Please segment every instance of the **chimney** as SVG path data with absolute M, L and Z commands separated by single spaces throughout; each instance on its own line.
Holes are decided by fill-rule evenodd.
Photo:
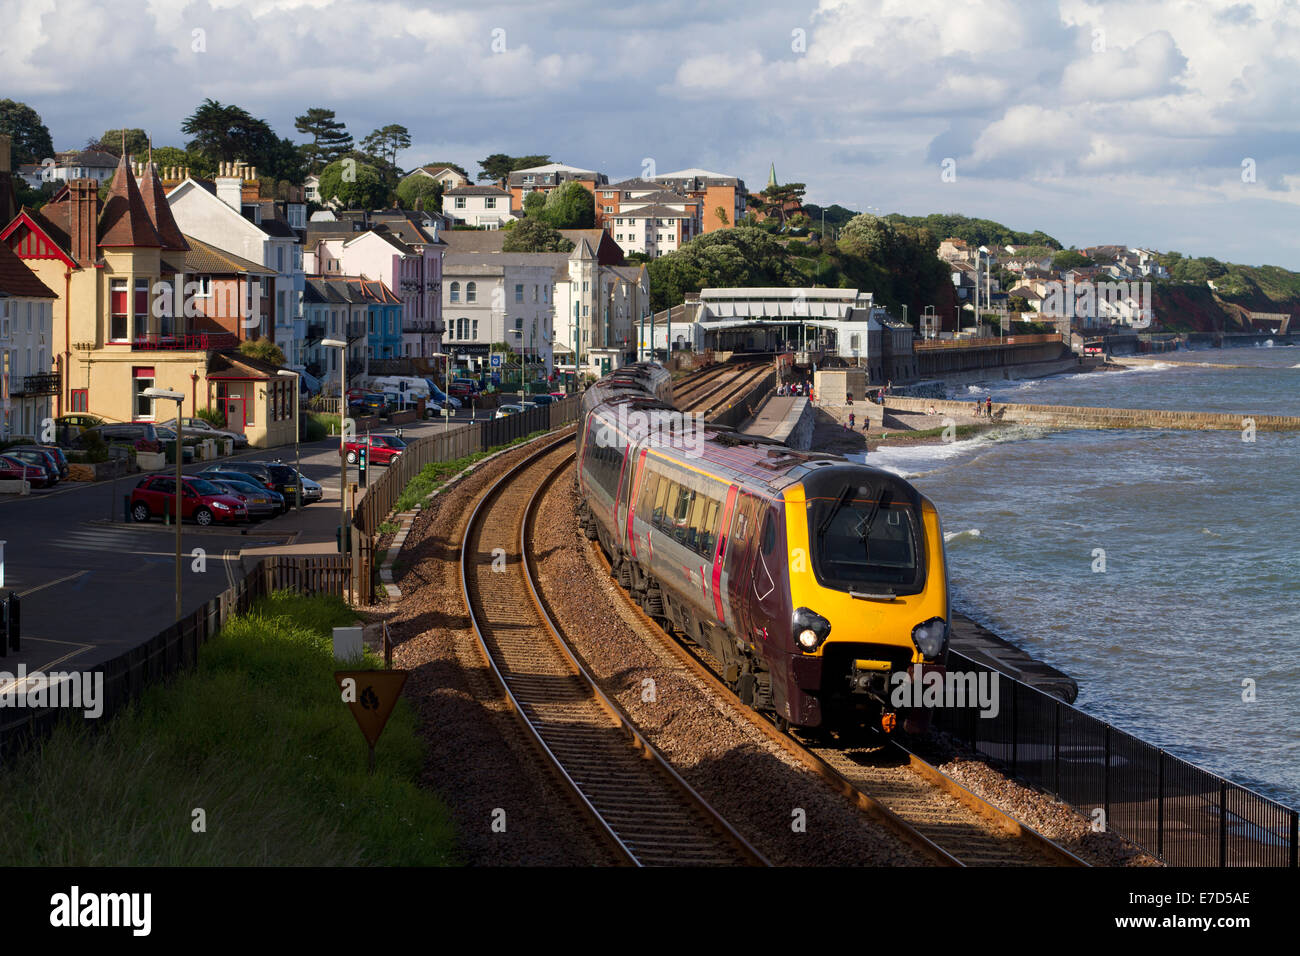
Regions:
M 219 199 L 237 212 L 242 212 L 242 177 L 238 164 L 222 162 L 219 166 L 219 172 L 215 180 L 216 194 Z
M 95 179 L 75 179 L 69 182 L 69 233 L 72 257 L 85 268 L 94 264 L 97 253 L 98 185 Z

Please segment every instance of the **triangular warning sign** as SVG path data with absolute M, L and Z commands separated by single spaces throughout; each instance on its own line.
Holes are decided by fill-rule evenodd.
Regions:
M 385 727 L 408 676 L 408 670 L 371 670 L 367 671 L 336 671 L 334 675 L 343 696 L 368 743 L 373 747 Z

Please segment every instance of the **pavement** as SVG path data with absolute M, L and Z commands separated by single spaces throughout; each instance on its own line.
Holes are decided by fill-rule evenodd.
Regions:
M 21 595 L 22 648 L 0 657 L 0 672 L 13 673 L 20 662 L 32 670 L 92 668 L 153 636 L 175 620 L 175 528 L 156 520 L 145 523 L 126 522 L 123 501 L 142 475 L 137 474 L 98 483 L 68 482 L 24 496 L 0 495 L 0 540 L 4 540 L 3 586 Z M 182 614 L 187 614 L 225 590 L 238 576 L 242 560 L 268 554 L 335 554 L 339 507 L 340 472 L 337 437 L 301 445 L 301 471 L 323 486 L 324 499 L 270 520 L 230 527 L 181 525 Z M 268 449 L 251 449 L 217 461 L 275 459 L 294 464 L 294 445 Z M 441 421 L 403 426 L 405 438 L 422 437 L 446 427 Z M 182 468 L 191 475 L 215 463 L 205 461 Z M 349 467 L 347 481 L 356 481 L 356 467 Z M 382 466 L 372 466 L 372 473 L 382 473 Z

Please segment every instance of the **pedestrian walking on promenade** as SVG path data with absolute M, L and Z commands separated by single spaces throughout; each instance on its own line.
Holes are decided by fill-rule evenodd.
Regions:
M 986 396 L 986 412 L 987 416 L 991 421 L 992 415 L 992 411 L 991 396 Z
M 850 413 L 848 419 L 848 424 L 851 431 L 855 428 L 855 415 L 852 413 Z

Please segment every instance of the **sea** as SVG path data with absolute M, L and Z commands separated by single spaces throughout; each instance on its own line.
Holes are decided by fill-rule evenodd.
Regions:
M 1300 433 L 1154 430 L 1058 431 L 1012 426 L 974 438 L 942 445 L 882 448 L 866 457 L 869 463 L 904 475 L 937 504 L 944 527 L 953 607 L 1074 678 L 1079 686 L 1077 706 L 1139 737 L 1294 808 L 1300 803 Z M 1150 408 L 1300 416 L 1300 346 L 1269 346 L 1172 352 L 1143 367 L 951 388 L 949 398 L 1121 408 Z

